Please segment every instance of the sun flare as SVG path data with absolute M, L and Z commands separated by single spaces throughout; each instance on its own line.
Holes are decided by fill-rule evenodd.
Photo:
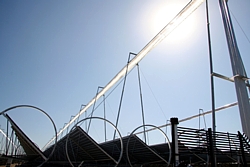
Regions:
M 155 14 L 152 19 L 152 30 L 155 35 L 157 33 L 173 19 L 184 7 L 182 4 L 174 3 L 176 4 L 171 4 L 164 6 L 160 7 L 155 13 Z M 195 22 L 196 18 L 195 15 L 191 14 L 188 18 L 183 21 L 180 25 L 171 32 L 167 38 L 173 43 L 178 43 L 178 42 L 186 40 L 191 37 L 194 33 L 196 26 L 195 27 Z

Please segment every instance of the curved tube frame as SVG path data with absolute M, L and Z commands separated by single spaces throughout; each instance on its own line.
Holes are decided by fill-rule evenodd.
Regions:
M 72 163 L 68 154 L 68 141 L 70 134 L 75 127 L 82 122 L 83 122 L 89 119 L 98 119 L 108 122 L 118 133 L 120 137 L 121 149 L 119 159 L 117 161 L 113 161 L 116 163 L 115 167 L 118 166 L 119 162 L 120 163 L 123 153 L 123 145 L 121 133 L 119 131 L 112 122 L 111 122 L 106 119 L 99 117 L 90 117 L 83 119 L 76 123 L 71 129 L 68 134 L 66 141 L 66 155 L 69 162 L 72 167 L 74 167 L 73 163 Z M 109 154 L 108 156 L 110 156 Z
M 48 157 L 44 157 L 47 158 L 39 165 L 37 166 L 40 167 L 48 161 L 52 156 L 55 150 L 57 143 L 57 132 L 55 124 L 51 117 L 43 110 L 37 107 L 30 105 L 16 105 L 18 106 L 14 106 L 6 109 L 0 113 L 0 115 L 4 115 L 7 112 L 14 109 L 19 108 L 32 108 L 37 110 L 41 112 L 47 116 L 52 123 L 53 127 L 54 127 L 55 135 L 55 143 L 53 148 L 52 151 Z
M 171 155 L 172 155 L 171 151 L 171 147 L 170 142 L 166 134 L 158 127 L 154 125 L 145 124 L 147 125 L 142 125 L 133 130 L 130 135 L 127 143 L 126 150 L 127 159 L 129 163 L 130 166 L 133 167 L 130 161 L 129 155 L 128 152 L 128 148 L 131 136 L 139 129 L 143 127 L 149 126 L 159 130 L 164 136 L 167 141 L 168 141 L 169 153 L 169 158 L 167 162 L 165 159 L 164 159 L 154 151 L 150 148 L 148 149 L 151 151 L 162 160 L 167 163 L 167 167 L 168 166 L 170 165 Z

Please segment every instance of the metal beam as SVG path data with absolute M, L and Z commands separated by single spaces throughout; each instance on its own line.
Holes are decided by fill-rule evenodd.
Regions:
M 179 119 L 179 123 L 187 121 L 198 117 L 208 115 L 206 114 L 210 114 L 214 111 L 210 110 L 202 113 L 201 113 L 185 118 L 184 118 L 180 120 Z M 234 103 L 227 104 L 223 106 L 219 107 L 215 109 L 215 112 L 221 111 L 221 110 L 225 109 L 238 105 L 238 102 L 234 102 Z M 167 126 L 170 126 L 171 124 L 172 123 L 167 123 L 165 124 L 157 127 L 159 128 L 163 128 Z M 155 128 L 150 128 L 152 129 L 147 129 L 146 132 L 147 132 L 157 129 Z M 136 134 L 144 133 L 142 130 L 141 132 L 137 132 Z M 248 100 L 250 101 L 250 97 Z
M 227 0 L 219 0 L 219 3 L 221 11 L 222 18 L 228 46 L 228 49 L 231 61 L 232 70 L 234 77 L 235 88 L 238 101 L 238 105 L 240 114 L 241 122 L 243 131 L 249 138 L 250 136 L 250 106 L 248 98 L 248 93 L 246 87 L 245 78 L 247 78 L 243 64 L 236 40 L 230 15 L 227 4 Z
M 243 76 L 234 76 L 230 78 L 220 74 L 216 73 L 212 73 L 212 76 L 214 76 L 228 81 L 233 82 L 234 82 L 234 78 L 236 77 L 240 77 L 244 80 L 248 80 L 250 79 Z M 246 82 L 246 84 L 245 82 L 246 86 L 250 88 L 250 84 Z

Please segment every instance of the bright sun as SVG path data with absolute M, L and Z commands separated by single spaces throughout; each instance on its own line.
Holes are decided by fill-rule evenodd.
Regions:
M 177 3 L 173 3 L 159 8 L 155 13 L 155 14 L 152 19 L 153 23 L 152 26 L 152 30 L 154 34 L 158 33 L 171 19 L 175 17 L 176 13 L 177 15 L 181 9 L 184 8 L 185 5 Z M 181 24 L 168 35 L 167 39 L 171 40 L 171 43 L 179 43 L 177 42 L 182 41 L 186 40 L 191 37 L 194 33 L 196 27 L 195 22 L 196 18 L 194 14 L 191 14 L 188 18 L 184 20 Z

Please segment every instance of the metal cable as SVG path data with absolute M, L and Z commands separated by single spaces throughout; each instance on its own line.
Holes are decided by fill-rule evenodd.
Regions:
M 163 115 L 167 121 L 167 118 L 163 111 L 162 107 L 161 106 L 154 93 L 147 80 L 142 70 L 141 71 L 142 75 L 146 82 L 155 100 L 158 106 L 163 114 Z
M 240 28 L 244 35 L 250 44 L 250 41 L 248 37 L 240 24 L 231 10 L 229 10 L 230 14 L 232 14 L 233 17 Z

